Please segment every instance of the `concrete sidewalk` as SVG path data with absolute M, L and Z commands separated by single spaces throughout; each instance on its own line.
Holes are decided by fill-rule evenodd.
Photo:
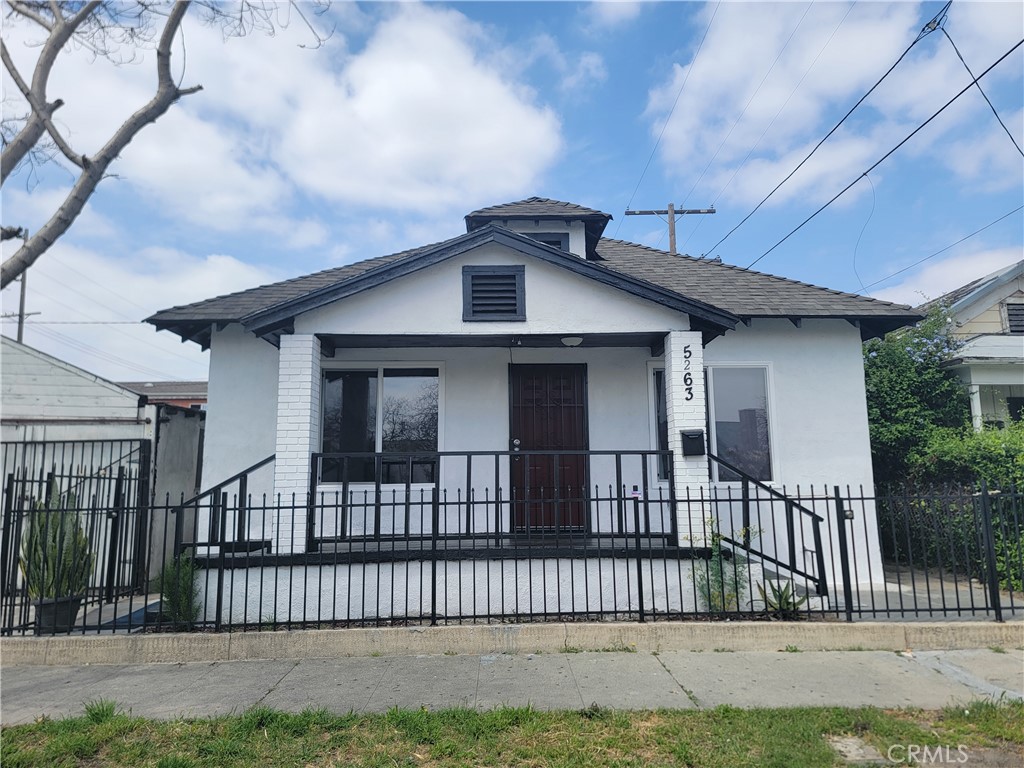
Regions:
M 710 651 L 606 652 L 408 656 L 200 662 L 163 664 L 4 667 L 0 681 L 0 721 L 7 725 L 28 722 L 43 715 L 54 717 L 81 714 L 87 701 L 109 698 L 136 715 L 153 718 L 202 717 L 239 713 L 258 705 L 290 711 L 322 707 L 336 713 L 384 711 L 392 707 L 419 708 L 530 706 L 540 709 L 580 709 L 593 704 L 618 709 L 711 707 L 724 704 L 742 707 L 777 707 L 826 705 L 935 708 L 982 698 L 1024 698 L 1024 651 L 980 649 L 897 653 L 891 651 L 719 652 Z

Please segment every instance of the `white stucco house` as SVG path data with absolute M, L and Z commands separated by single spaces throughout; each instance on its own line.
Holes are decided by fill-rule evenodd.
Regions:
M 475 211 L 465 217 L 466 233 L 449 240 L 159 312 L 147 321 L 211 350 L 203 479 L 206 488 L 274 455 L 274 461 L 248 479 L 247 493 L 268 495 L 279 507 L 249 529 L 279 556 L 348 552 L 358 541 L 456 539 L 460 552 L 484 541 L 492 554 L 526 541 L 536 548 L 550 541 L 584 548 L 597 539 L 643 532 L 673 546 L 707 542 L 708 500 L 723 493 L 739 495 L 745 480 L 783 495 L 785 489 L 872 486 L 861 341 L 920 319 L 910 308 L 702 259 L 602 237 L 610 215 L 579 205 L 534 197 Z M 811 571 L 823 562 L 808 529 L 789 530 L 788 548 L 801 545 L 801 553 L 786 553 L 785 504 L 753 524 L 757 535 L 780 542 L 775 558 Z M 633 498 L 643 499 L 643 519 L 629 510 Z M 876 564 L 878 555 L 867 548 L 857 556 Z
M 988 425 L 1001 426 L 1010 422 L 1024 420 L 1024 259 L 968 283 L 922 307 L 939 304 L 947 307 L 955 325 L 953 335 L 964 344 L 947 366 L 958 374 L 968 389 L 973 426 L 977 431 Z

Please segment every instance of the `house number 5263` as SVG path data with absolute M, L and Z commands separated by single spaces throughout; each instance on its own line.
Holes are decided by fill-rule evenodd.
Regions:
M 690 345 L 685 345 L 683 349 L 684 367 L 685 372 L 683 377 L 685 397 L 684 395 L 685 402 L 693 400 L 693 379 L 690 370 L 691 366 L 690 359 L 692 356 L 692 350 Z

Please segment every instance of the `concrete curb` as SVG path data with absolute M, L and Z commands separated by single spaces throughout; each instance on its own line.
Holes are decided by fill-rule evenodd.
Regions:
M 558 652 L 567 649 L 593 651 L 607 650 L 666 651 L 776 651 L 791 646 L 801 650 L 951 650 L 993 647 L 1024 648 L 1024 623 L 937 622 L 921 623 L 866 622 L 862 623 L 668 622 L 664 623 L 565 623 L 316 630 L 209 634 L 199 633 L 98 636 L 67 636 L 48 638 L 5 638 L 0 641 L 0 667 L 199 662 L 264 659 L 290 659 L 385 656 Z

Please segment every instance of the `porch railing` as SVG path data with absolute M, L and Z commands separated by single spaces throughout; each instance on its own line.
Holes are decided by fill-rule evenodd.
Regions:
M 310 509 L 307 521 L 307 549 L 349 541 L 395 539 L 417 541 L 466 539 L 490 540 L 495 547 L 516 540 L 576 541 L 584 537 L 594 540 L 626 536 L 637 530 L 678 545 L 678 514 L 671 477 L 671 453 L 666 451 L 526 451 L 312 454 Z M 639 499 L 640 521 L 633 521 L 632 500 Z
M 738 493 L 729 485 L 713 491 L 716 503 L 731 510 L 738 505 L 740 512 L 739 527 L 732 518 L 731 534 L 722 534 L 723 541 L 765 563 L 781 569 L 789 578 L 800 580 L 805 588 L 812 587 L 815 595 L 828 596 L 828 578 L 825 560 L 826 552 L 822 529 L 825 517 L 801 504 L 799 500 L 759 480 L 730 462 L 709 452 L 709 462 L 729 470 L 740 482 Z M 781 542 L 779 536 L 780 518 L 784 537 Z M 844 538 L 839 549 L 845 552 L 846 542 Z M 845 529 L 840 529 L 840 535 L 845 536 Z M 847 562 L 840 567 L 849 567 Z

